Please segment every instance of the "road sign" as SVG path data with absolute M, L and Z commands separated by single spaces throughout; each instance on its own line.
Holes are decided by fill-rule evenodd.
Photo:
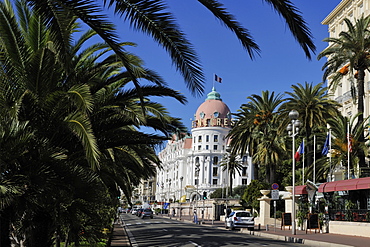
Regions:
M 279 200 L 279 190 L 272 190 L 271 193 L 271 199 L 274 200 Z
M 273 191 L 274 190 L 278 190 L 279 189 L 279 185 L 277 183 L 273 183 L 272 186 Z

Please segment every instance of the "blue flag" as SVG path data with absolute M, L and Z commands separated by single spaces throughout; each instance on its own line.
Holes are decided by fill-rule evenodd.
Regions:
M 324 155 L 327 155 L 329 151 L 330 139 L 330 135 L 328 132 L 328 134 L 325 141 L 322 151 L 323 156 Z

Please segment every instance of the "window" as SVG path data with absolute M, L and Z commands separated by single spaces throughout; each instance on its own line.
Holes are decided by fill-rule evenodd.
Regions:
M 237 212 L 235 216 L 238 217 L 251 217 L 251 213 L 247 211 L 243 212 Z
M 196 138 L 195 136 L 193 142 L 195 143 L 196 142 Z
M 209 142 L 209 135 L 206 135 L 206 142 Z
M 242 185 L 247 185 L 247 179 L 242 179 Z
M 198 179 L 195 179 L 194 184 L 196 185 L 200 184 L 198 182 Z
M 217 150 L 218 145 L 214 145 L 213 150 Z
M 214 157 L 213 158 L 213 165 L 217 165 L 218 163 L 218 157 L 216 156 Z
M 198 142 L 202 142 L 202 136 L 198 136 Z
M 214 135 L 214 142 L 218 142 L 218 135 Z
M 218 167 L 213 167 L 213 176 L 218 176 Z
M 218 183 L 218 179 L 213 179 L 212 181 L 212 185 L 217 185 Z
M 198 151 L 202 150 L 201 149 L 201 145 L 198 145 Z
M 247 176 L 247 167 L 243 167 L 242 170 L 242 176 Z
M 209 145 L 204 146 L 206 147 L 206 150 L 209 150 Z

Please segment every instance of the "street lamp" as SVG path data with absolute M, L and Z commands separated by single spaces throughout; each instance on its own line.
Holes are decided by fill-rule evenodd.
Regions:
M 182 197 L 182 186 L 183 178 L 185 177 L 181 176 L 180 179 L 180 193 L 179 198 L 180 198 L 179 202 L 180 206 L 179 218 L 181 221 L 182 213 L 182 207 L 181 209 L 182 205 L 181 206 L 182 201 L 181 203 Z
M 296 110 L 293 110 L 289 112 L 289 117 L 291 121 L 292 122 L 288 124 L 287 129 L 289 136 L 292 137 L 292 160 L 293 164 L 292 169 L 292 181 L 293 185 L 292 196 L 292 234 L 295 235 L 296 233 L 296 227 L 295 220 L 296 216 L 295 203 L 295 157 L 294 159 L 295 151 L 295 137 L 298 133 L 300 125 L 301 127 L 301 122 L 298 120 L 299 114 Z
M 162 182 L 161 185 L 162 193 L 161 197 L 162 201 L 161 213 L 163 216 L 163 207 L 165 199 L 164 190 L 164 182 Z
M 199 178 L 200 166 L 199 162 L 199 158 L 196 159 L 195 168 L 195 174 L 197 178 L 196 196 L 195 199 L 196 200 L 195 203 L 195 209 L 196 207 L 195 212 L 196 222 L 194 223 L 197 223 L 197 217 L 198 219 L 197 214 L 198 209 L 197 211 L 198 204 L 197 206 L 198 194 Z

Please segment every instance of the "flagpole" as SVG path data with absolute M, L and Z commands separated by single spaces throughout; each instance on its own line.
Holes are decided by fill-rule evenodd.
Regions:
M 315 185 L 316 170 L 315 165 L 316 167 L 315 161 L 316 163 L 316 135 L 314 135 L 314 159 L 313 163 L 314 161 L 313 166 L 313 182 Z
M 347 156 L 348 162 L 347 160 L 348 164 L 348 175 L 347 179 L 350 179 L 350 138 L 349 140 L 350 136 L 350 131 L 349 122 L 347 122 L 347 147 L 348 151 L 347 149 L 348 155 L 347 153 L 348 158 Z
M 214 72 L 213 77 L 213 89 L 215 86 L 215 78 L 216 74 Z
M 303 171 L 302 178 L 302 185 L 304 185 L 304 182 L 305 178 L 304 180 L 305 174 L 305 152 L 303 151 L 303 158 L 302 156 L 303 162 L 303 169 L 302 173 Z M 303 139 L 303 148 L 304 150 L 304 137 Z
M 330 182 L 332 179 L 332 166 L 331 162 L 332 164 L 331 159 L 331 129 L 329 129 L 329 153 L 330 151 L 329 158 L 329 162 L 331 171 L 330 172 Z

